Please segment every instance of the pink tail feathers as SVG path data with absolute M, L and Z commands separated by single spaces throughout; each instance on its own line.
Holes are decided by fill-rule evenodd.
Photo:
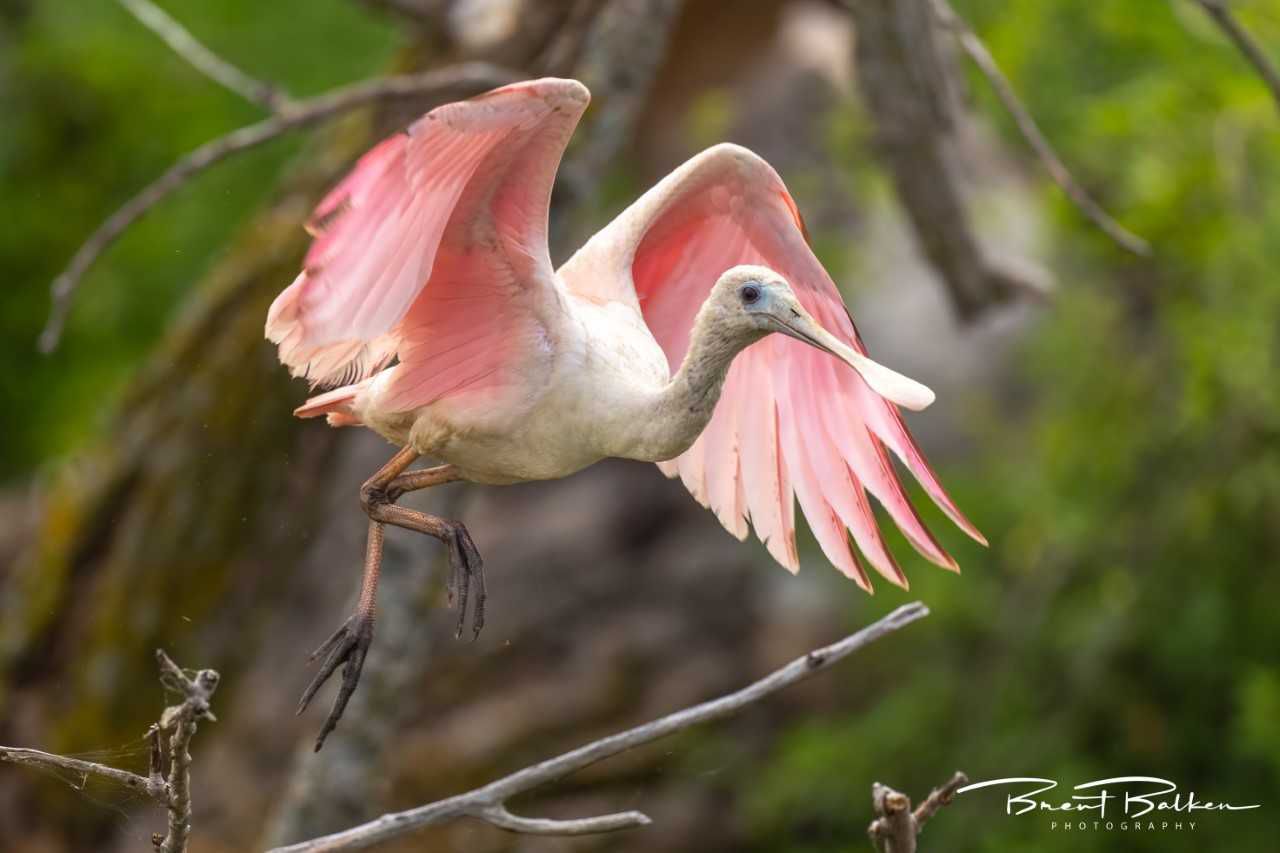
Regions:
M 352 408 L 355 399 L 366 383 L 362 382 L 333 390 L 310 398 L 293 412 L 298 418 L 309 418 L 325 415 L 330 426 L 337 427 L 363 425 L 361 421 Z

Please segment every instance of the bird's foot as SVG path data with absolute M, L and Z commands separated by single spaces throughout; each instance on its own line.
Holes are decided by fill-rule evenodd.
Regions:
M 333 675 L 339 665 L 343 664 L 341 684 L 333 705 L 315 742 L 315 751 L 319 751 L 330 733 L 334 730 L 358 684 L 365 659 L 373 637 L 374 625 L 374 614 L 356 612 L 310 656 L 309 663 L 323 657 L 320 669 L 303 693 L 297 711 L 299 715 L 304 712 L 319 689 Z
M 451 574 L 448 586 L 449 603 L 451 607 L 457 605 L 458 619 L 455 637 L 461 638 L 466 623 L 468 602 L 473 581 L 476 585 L 476 593 L 472 614 L 472 640 L 477 639 L 484 625 L 485 604 L 487 596 L 483 568 L 483 561 L 465 526 L 457 522 L 450 522 L 446 539 L 449 555 Z

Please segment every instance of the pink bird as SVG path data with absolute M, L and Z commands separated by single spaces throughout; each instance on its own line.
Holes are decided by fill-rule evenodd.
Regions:
M 903 462 L 945 514 L 976 541 L 986 541 L 948 497 L 907 430 L 895 405 L 921 410 L 935 398 L 930 389 L 869 359 L 834 283 L 811 251 L 799 211 L 776 171 L 748 149 L 725 143 L 702 152 L 668 175 L 577 251 L 558 271 L 551 266 L 547 240 L 549 198 L 562 153 L 590 98 L 586 87 L 574 80 L 544 79 L 506 86 L 470 100 L 441 106 L 369 151 L 317 208 L 308 228 L 315 236 L 301 274 L 271 305 L 265 330 L 292 374 L 335 389 L 311 398 L 295 412 L 300 417 L 326 416 L 333 426 L 364 425 L 402 448 L 360 490 L 370 523 L 361 594 L 356 611 L 311 657 L 325 659 L 300 702 L 299 714 L 341 663 L 343 683 L 315 745 L 318 750 L 355 690 L 372 633 L 384 524 L 427 533 L 448 547 L 460 637 L 474 584 L 473 632 L 483 626 L 485 588 L 481 557 L 463 524 L 396 506 L 402 493 L 453 481 L 500 484 L 565 477 L 609 456 L 657 463 L 743 541 L 751 525 L 777 562 L 796 573 L 794 494 L 827 559 L 861 587 L 872 590 L 860 553 L 878 574 L 905 588 L 907 580 L 882 539 L 866 492 L 874 496 L 917 550 L 928 560 L 954 571 L 958 566 L 924 526 L 895 475 L 886 447 Z M 409 472 L 420 455 L 444 464 Z

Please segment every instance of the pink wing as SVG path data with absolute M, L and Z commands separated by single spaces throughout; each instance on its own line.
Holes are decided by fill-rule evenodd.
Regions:
M 463 389 L 470 391 L 502 384 L 504 368 L 516 363 L 524 348 L 539 346 L 542 332 L 535 309 L 538 299 L 550 298 L 554 276 L 547 250 L 547 217 L 551 188 L 562 153 L 590 97 L 577 81 L 549 78 L 506 86 L 470 100 L 441 106 L 369 151 L 317 208 L 308 227 L 317 235 L 307 255 L 304 270 L 271 306 L 265 331 L 292 372 L 323 386 L 361 381 L 397 356 L 401 360 L 383 401 L 390 407 L 407 411 Z
M 750 347 L 734 361 L 710 424 L 689 451 L 659 467 L 670 476 L 679 476 L 696 499 L 713 510 L 724 526 L 741 540 L 747 536 L 747 518 L 778 563 L 797 571 L 793 493 L 825 554 L 842 572 L 870 591 L 870 581 L 856 552 L 861 551 L 881 575 L 905 588 L 906 579 L 881 537 L 866 491 L 882 504 L 913 546 L 930 561 L 953 570 L 958 567 L 926 528 L 909 501 L 885 451 L 886 446 L 902 460 L 941 509 L 972 538 L 986 541 L 951 501 L 911 437 L 896 407 L 871 390 L 857 373 L 828 354 L 776 333 Z M 742 147 L 724 144 L 700 153 L 654 187 L 577 253 L 559 272 L 570 289 L 588 298 L 635 304 L 666 354 L 673 374 L 684 358 L 695 315 L 720 273 L 737 264 L 759 264 L 776 270 L 790 282 L 804 307 L 829 331 L 857 350 L 866 353 L 837 289 L 808 246 L 802 220 L 780 177 L 765 161 Z M 848 545 L 851 530 L 857 551 Z

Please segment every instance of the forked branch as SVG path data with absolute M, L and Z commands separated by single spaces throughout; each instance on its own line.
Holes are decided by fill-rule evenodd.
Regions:
M 506 809 L 506 801 L 604 759 L 708 721 L 724 718 L 782 689 L 807 678 L 877 640 L 929 614 L 924 604 L 917 602 L 900 607 L 877 622 L 832 645 L 814 650 L 737 692 L 668 715 L 654 721 L 593 742 L 463 794 L 401 812 L 387 814 L 375 820 L 341 832 L 278 848 L 270 853 L 330 853 L 361 849 L 411 833 L 421 828 L 465 817 L 477 818 L 512 832 L 552 835 L 577 835 L 612 831 L 648 825 L 651 819 L 637 811 L 573 820 L 536 819 L 513 815 Z
M 189 745 L 200 721 L 216 719 L 210 709 L 210 701 L 219 683 L 219 673 L 210 669 L 200 670 L 190 677 L 161 650 L 157 650 L 156 655 L 160 670 L 160 680 L 165 689 L 183 696 L 180 702 L 165 709 L 158 723 L 152 726 L 148 734 L 151 746 L 150 764 L 147 776 L 101 764 L 30 749 L 0 746 L 0 761 L 41 769 L 75 774 L 81 778 L 80 788 L 92 777 L 104 779 L 136 793 L 143 794 L 167 810 L 168 820 L 166 833 L 152 836 L 157 853 L 185 853 L 191 828 L 191 797 L 189 779 L 191 760 Z M 165 735 L 168 739 L 167 768 L 165 752 Z
M 875 849 L 881 853 L 916 853 L 918 837 L 925 823 L 937 813 L 942 807 L 951 803 L 959 789 L 968 783 L 968 777 L 962 772 L 957 771 L 945 784 L 932 790 L 928 797 L 912 811 L 910 797 L 878 782 L 872 785 L 873 806 L 877 816 L 868 827 L 868 834 Z

